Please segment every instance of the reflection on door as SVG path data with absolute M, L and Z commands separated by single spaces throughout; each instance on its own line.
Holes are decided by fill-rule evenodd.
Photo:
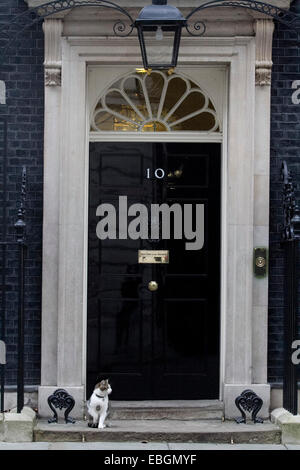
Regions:
M 89 214 L 88 285 L 87 390 L 89 396 L 94 385 L 101 377 L 109 377 L 113 387 L 113 398 L 122 400 L 169 399 L 201 399 L 218 398 L 219 388 L 219 320 L 220 260 L 220 144 L 180 143 L 91 143 L 90 148 Z M 151 204 L 180 204 L 184 213 L 184 204 L 204 204 L 204 246 L 199 250 L 186 250 L 186 239 L 176 239 L 171 231 L 170 238 L 152 238 L 142 239 L 120 238 L 119 215 L 119 196 L 127 196 L 128 207 L 135 203 L 143 204 L 150 212 Z M 116 211 L 116 238 L 100 240 L 95 232 L 100 219 L 97 210 L 100 204 L 112 204 Z M 169 254 L 169 263 L 150 264 L 137 262 L 139 250 L 167 250 Z M 149 290 L 150 281 L 155 281 L 157 289 Z M 128 223 L 135 217 L 128 217 Z

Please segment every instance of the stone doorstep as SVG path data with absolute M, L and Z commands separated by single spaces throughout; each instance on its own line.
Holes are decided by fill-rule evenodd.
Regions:
M 271 421 L 281 428 L 282 434 L 282 444 L 300 444 L 300 415 L 293 415 L 284 408 L 279 408 L 274 410 L 271 414 Z
M 112 399 L 109 419 L 116 420 L 120 420 L 124 419 L 128 420 L 141 419 L 152 419 L 156 420 L 160 419 L 195 420 L 201 419 L 210 420 L 222 420 L 224 413 L 224 407 L 223 402 L 216 400 L 167 400 L 145 401 L 113 401 Z
M 36 413 L 32 409 L 28 407 L 24 407 L 20 413 L 18 413 L 16 408 L 8 412 L 2 413 L 0 421 L 0 440 L 7 442 L 32 442 L 33 438 L 33 430 L 36 423 Z
M 39 420 L 34 430 L 34 441 L 45 442 L 61 441 L 78 442 L 183 442 L 214 443 L 281 444 L 281 432 L 278 426 L 269 422 L 262 424 L 238 424 L 231 421 L 223 422 L 211 420 L 188 421 L 178 420 L 115 420 L 107 423 L 110 426 L 103 430 L 94 429 L 87 426 L 87 422 L 83 421 L 79 421 L 74 424 L 50 424 L 44 420 Z
M 4 441 L 4 414 L 2 413 L 0 413 L 0 442 L 3 441 Z

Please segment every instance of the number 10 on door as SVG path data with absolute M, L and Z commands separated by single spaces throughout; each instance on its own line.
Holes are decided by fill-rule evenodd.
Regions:
M 154 177 L 158 179 L 163 179 L 165 175 L 165 171 L 161 168 L 158 168 L 154 170 Z M 152 170 L 149 168 L 147 168 L 146 173 L 146 177 L 147 179 L 151 179 L 152 175 Z

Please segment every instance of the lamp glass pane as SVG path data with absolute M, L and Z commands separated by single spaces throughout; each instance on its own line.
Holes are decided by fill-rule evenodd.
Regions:
M 175 31 L 171 31 L 165 32 L 162 27 L 163 34 L 162 36 L 161 31 L 143 31 L 146 54 L 149 67 L 151 68 L 151 65 L 160 65 L 173 66 L 173 54 L 175 35 Z

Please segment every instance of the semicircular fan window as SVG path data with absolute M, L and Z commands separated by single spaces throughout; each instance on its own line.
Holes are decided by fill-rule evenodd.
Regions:
M 156 132 L 187 131 L 220 132 L 220 126 L 216 111 L 210 99 L 197 84 L 186 78 L 177 74 L 169 75 L 161 70 L 150 74 L 136 72 L 130 74 L 114 83 L 99 100 L 92 113 L 91 126 L 91 132 L 116 131 Z

